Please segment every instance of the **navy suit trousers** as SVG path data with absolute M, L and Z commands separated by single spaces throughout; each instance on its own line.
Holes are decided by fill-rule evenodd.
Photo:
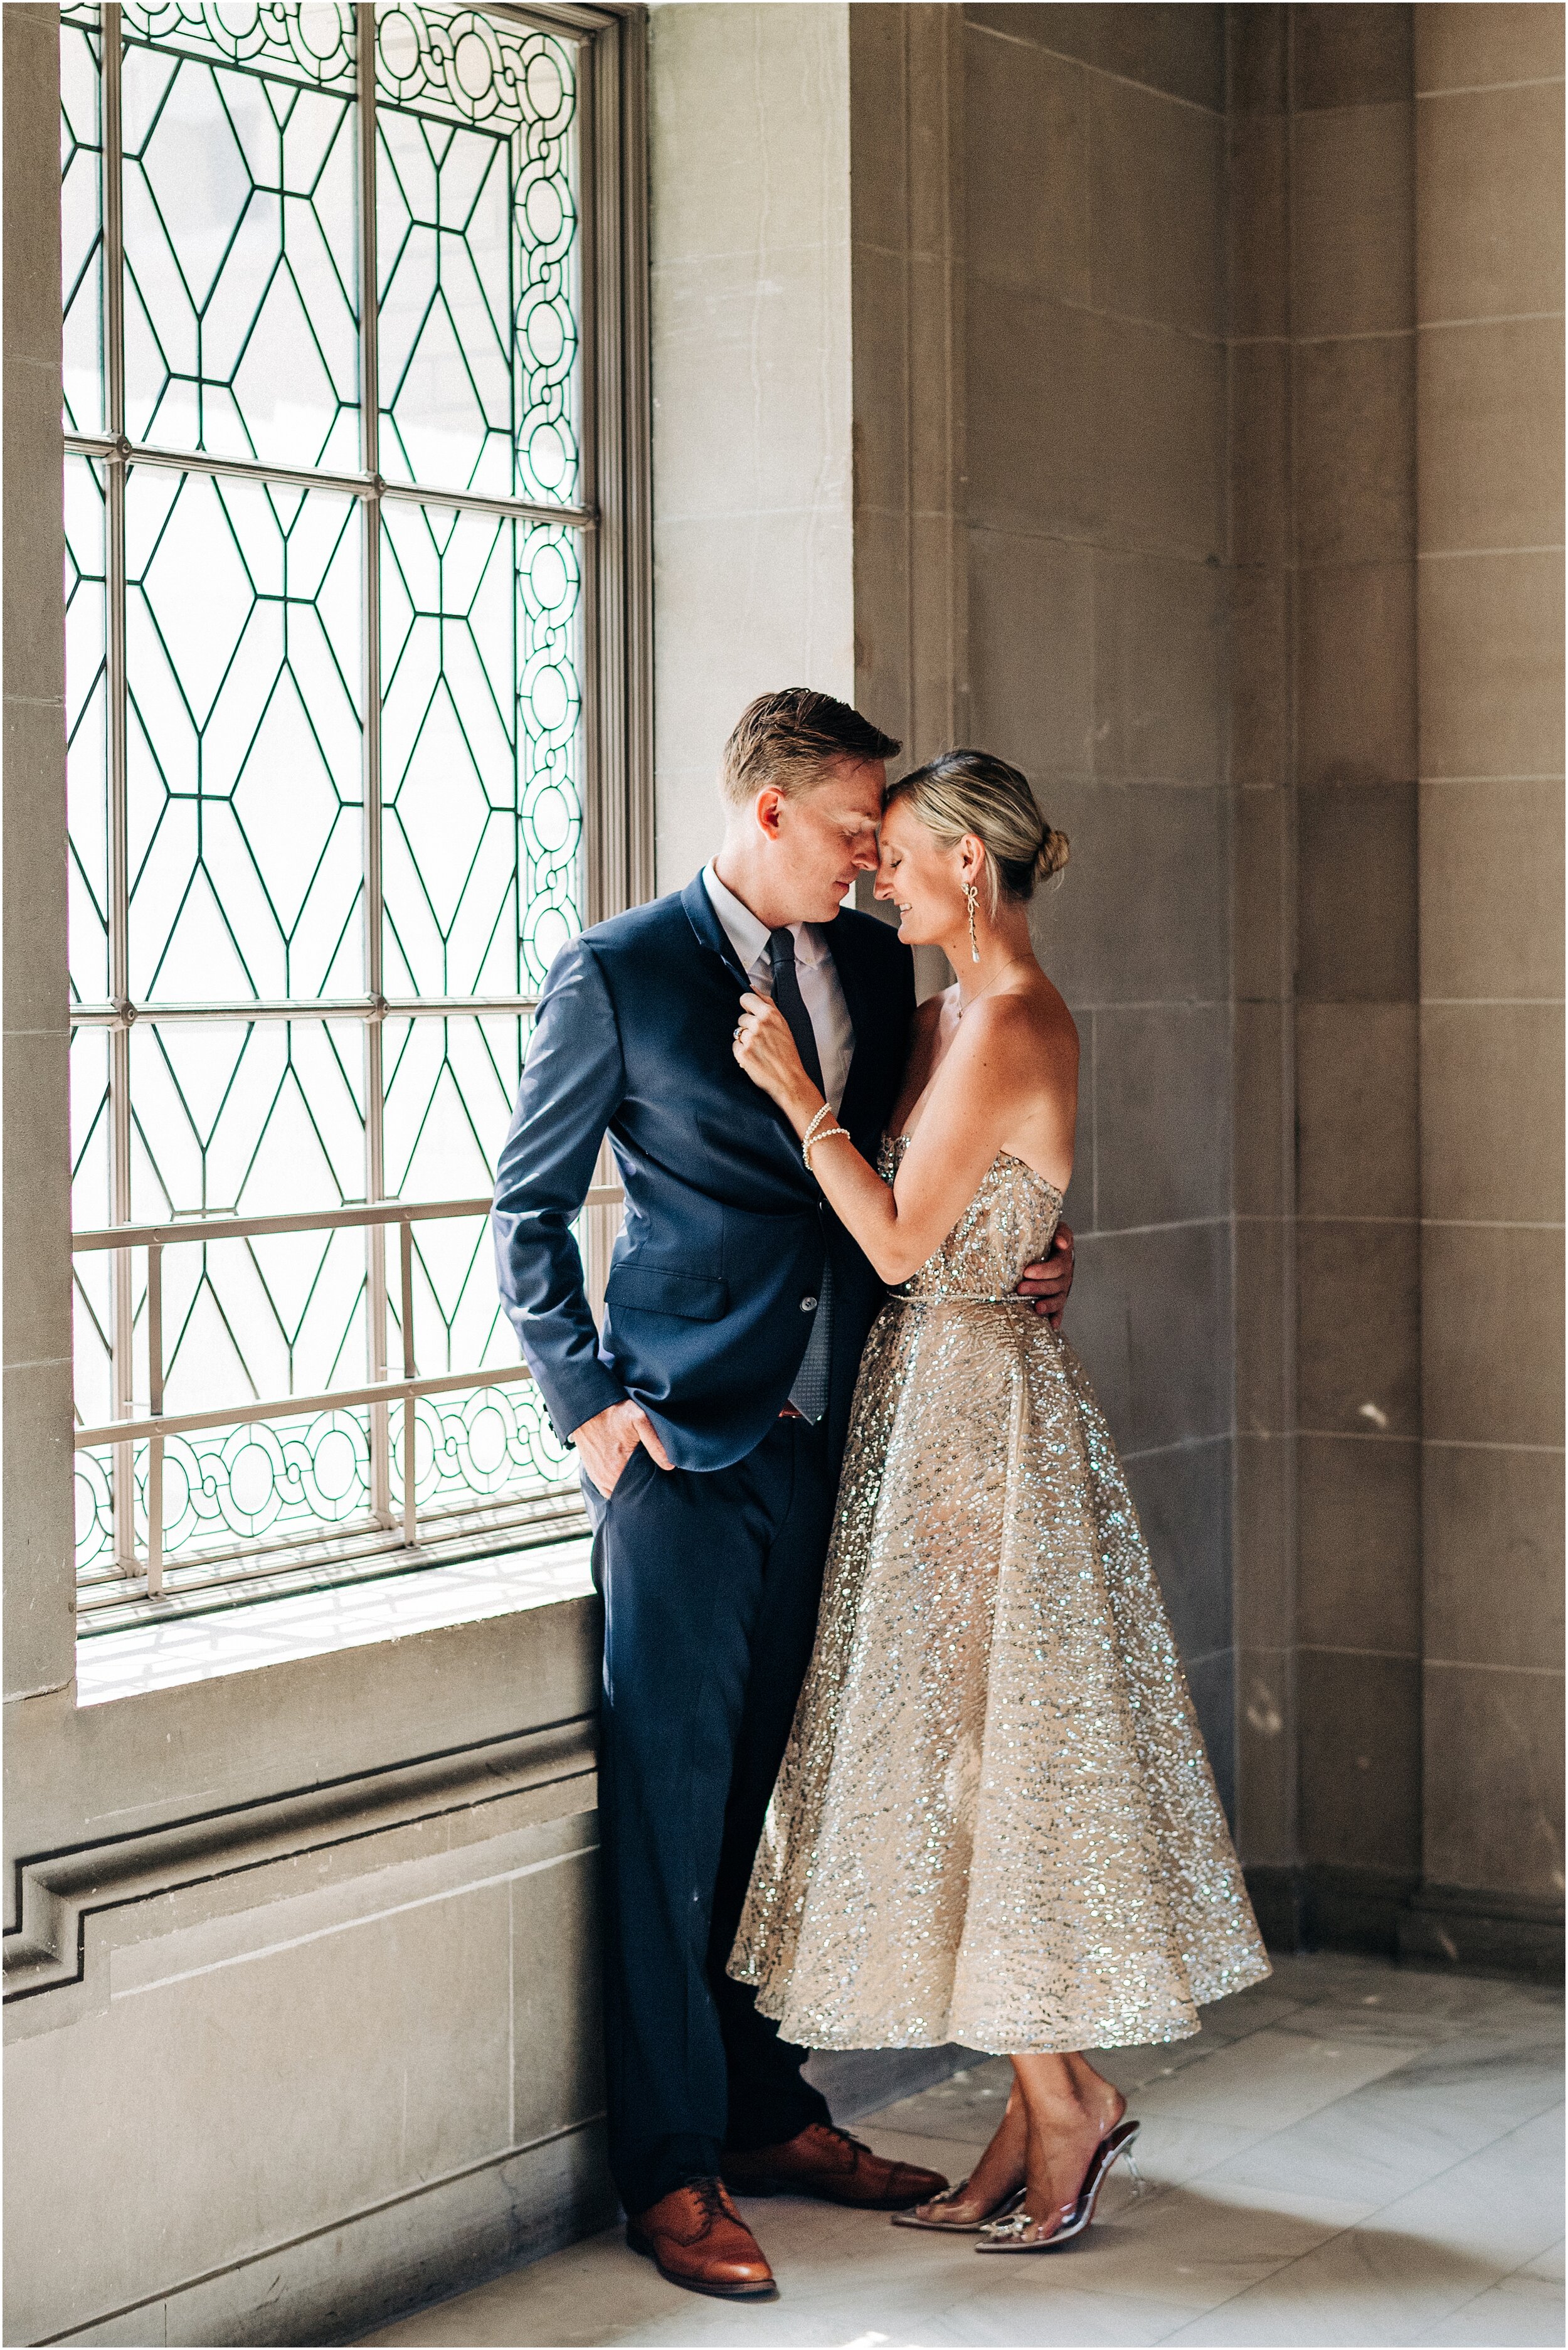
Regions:
M 639 1446 L 607 1503 L 584 1482 L 597 1525 L 593 1566 L 606 1608 L 599 1802 L 603 1856 L 607 2081 L 611 2168 L 625 2208 L 635 2215 L 692 2178 L 716 2173 L 724 2144 L 746 2149 L 780 2142 L 829 2114 L 824 2099 L 801 2078 L 806 2052 L 785 2042 L 726 1971 L 755 1850 L 813 1645 L 838 1465 L 823 1427 L 781 1418 L 749 1455 L 722 1470 L 661 1471 Z

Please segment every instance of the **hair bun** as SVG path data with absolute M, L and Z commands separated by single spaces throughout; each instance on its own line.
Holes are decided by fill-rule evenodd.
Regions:
M 1047 879 L 1066 867 L 1069 858 L 1069 841 L 1067 836 L 1046 823 L 1035 860 L 1036 873 L 1041 879 Z

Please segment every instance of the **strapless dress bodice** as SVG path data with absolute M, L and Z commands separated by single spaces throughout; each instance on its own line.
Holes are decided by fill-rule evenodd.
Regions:
M 1012 1295 L 1026 1265 L 1043 1260 L 1049 1252 L 1063 1210 L 1062 1196 L 1047 1180 L 1012 1155 L 999 1152 L 952 1232 L 914 1275 L 890 1291 L 892 1298 L 922 1303 L 1017 1303 Z M 891 1183 L 910 1138 L 884 1136 L 878 1158 L 878 1171 Z

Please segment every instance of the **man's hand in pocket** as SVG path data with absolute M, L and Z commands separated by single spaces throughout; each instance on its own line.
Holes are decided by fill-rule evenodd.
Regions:
M 604 1498 L 609 1499 L 631 1454 L 641 1444 L 659 1469 L 669 1471 L 673 1465 L 649 1416 L 641 1407 L 628 1399 L 601 1411 L 572 1430 L 572 1438 L 593 1484 Z

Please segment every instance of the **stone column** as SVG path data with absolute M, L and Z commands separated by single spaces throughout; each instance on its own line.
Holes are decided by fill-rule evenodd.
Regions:
M 1289 200 L 1296 815 L 1295 1058 L 1298 1821 L 1312 1935 L 1389 1949 L 1419 1865 L 1419 1294 L 1417 1158 L 1414 590 L 1415 389 L 1412 211 L 1411 9 L 1387 5 L 1292 9 Z
M 1556 5 L 1417 6 L 1417 16 L 1420 820 L 1420 1130 L 1423 1217 L 1424 1565 L 1424 1886 L 1405 1939 L 1417 1950 L 1472 1962 L 1561 1963 L 1562 1871 L 1563 714 L 1563 10 Z
M 1418 1274 L 1417 1235 L 1414 608 L 1414 378 L 1409 10 L 1395 6 L 1231 9 L 1232 777 L 1236 791 L 1237 1566 L 1241 1655 L 1241 1838 L 1268 1930 L 1391 1947 L 1417 1866 L 1419 1794 Z
M 650 31 L 650 90 L 657 886 L 680 888 L 716 845 L 721 823 L 714 780 L 722 743 L 743 706 L 761 691 L 804 682 L 851 700 L 856 692 L 850 284 L 849 8 L 845 5 L 749 5 L 749 0 L 655 6 Z
M 1237 1834 L 1266 1935 L 1283 1943 L 1294 1939 L 1297 1846 L 1296 1712 L 1294 966 L 1295 923 L 1294 577 L 1290 470 L 1289 9 L 1248 5 L 1228 9 L 1230 609 L 1231 648 L 1230 778 L 1232 791 L 1233 1015 L 1236 1430 L 1234 1561 L 1237 1659 Z
M 4 1420 L 5 1692 L 8 1701 L 68 1687 L 74 1675 L 74 1584 L 66 854 L 58 89 L 59 9 L 39 4 L 0 12 L 0 94 L 4 106 Z

